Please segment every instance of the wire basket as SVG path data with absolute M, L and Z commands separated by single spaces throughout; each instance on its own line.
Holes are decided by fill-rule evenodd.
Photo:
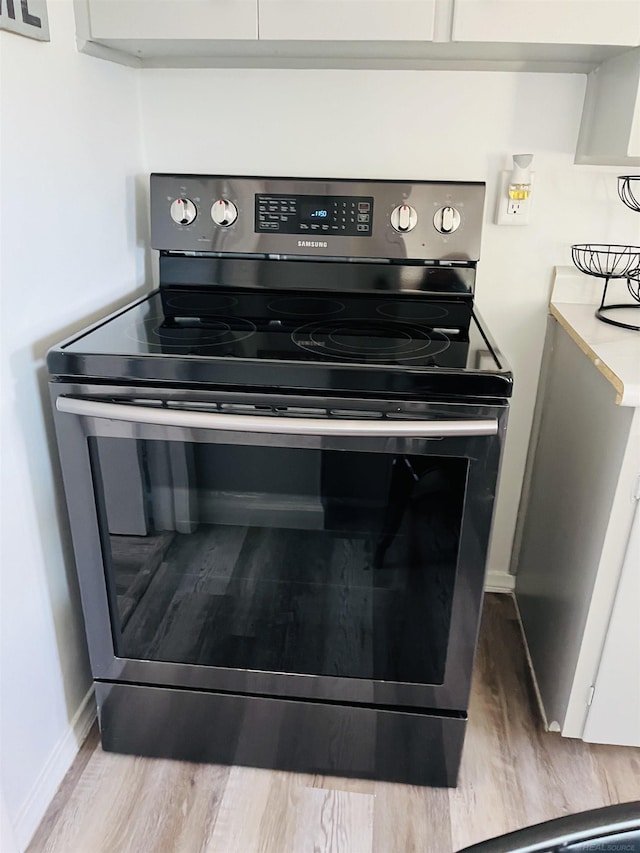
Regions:
M 603 278 L 626 278 L 640 269 L 640 247 L 606 244 L 579 244 L 572 246 L 572 259 L 576 267 L 586 274 Z
M 595 313 L 597 318 L 608 324 L 635 331 L 640 331 L 640 326 L 616 320 L 608 313 L 633 308 L 640 310 L 640 247 L 632 246 L 597 244 L 578 244 L 572 246 L 572 260 L 576 267 L 585 274 L 605 279 L 601 302 Z M 640 175 L 618 176 L 618 195 L 622 202 L 633 211 L 640 212 Z M 627 289 L 634 302 L 610 304 L 606 302 L 610 279 L 622 279 L 626 279 Z
M 608 312 L 631 308 L 640 309 L 640 247 L 602 244 L 583 244 L 571 246 L 573 262 L 579 270 L 589 275 L 605 279 L 601 302 L 595 313 L 597 318 L 608 324 L 640 332 L 640 326 L 613 319 Z M 606 304 L 607 294 L 610 279 L 626 278 L 628 292 L 637 304 L 624 303 Z
M 618 177 L 618 195 L 625 205 L 632 210 L 640 213 L 640 175 L 634 176 L 622 176 Z
M 636 270 L 631 274 L 627 280 L 627 288 L 630 294 L 636 302 L 640 303 L 640 270 Z

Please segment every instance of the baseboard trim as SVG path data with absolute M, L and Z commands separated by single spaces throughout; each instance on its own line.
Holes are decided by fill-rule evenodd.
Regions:
M 69 724 L 66 731 L 55 746 L 18 814 L 14 826 L 14 834 L 20 850 L 25 850 L 30 842 L 57 790 L 88 734 L 96 718 L 96 708 L 94 698 L 94 688 L 92 684 Z
M 484 588 L 486 592 L 512 593 L 515 588 L 515 576 L 505 571 L 489 570 L 486 575 Z

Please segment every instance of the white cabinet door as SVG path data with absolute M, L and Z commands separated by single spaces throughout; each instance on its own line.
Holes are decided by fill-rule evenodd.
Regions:
M 636 46 L 640 44 L 640 0 L 454 0 L 452 41 L 562 44 Z
M 169 40 L 178 41 L 184 39 L 236 39 L 249 40 L 257 38 L 257 0 L 88 0 L 90 38 L 97 41 L 120 40 Z
M 636 507 L 635 516 L 598 671 L 592 703 L 588 715 L 583 735 L 584 741 L 600 743 L 640 746 L 640 508 Z
M 259 0 L 259 38 L 269 40 L 394 41 L 430 41 L 433 37 L 436 0 Z

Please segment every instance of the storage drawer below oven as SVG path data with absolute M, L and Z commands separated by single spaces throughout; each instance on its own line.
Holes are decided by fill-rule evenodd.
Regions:
M 103 749 L 114 752 L 200 762 L 243 765 L 323 775 L 341 775 L 431 786 L 455 786 L 460 762 L 467 716 L 445 716 L 342 705 L 145 686 L 97 682 L 96 689 Z

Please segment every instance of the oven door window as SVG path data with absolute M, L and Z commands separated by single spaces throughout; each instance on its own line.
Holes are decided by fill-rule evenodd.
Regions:
M 461 458 L 335 450 L 195 443 L 93 436 L 89 440 L 115 649 L 118 657 L 240 669 L 429 684 L 443 684 L 469 460 Z

